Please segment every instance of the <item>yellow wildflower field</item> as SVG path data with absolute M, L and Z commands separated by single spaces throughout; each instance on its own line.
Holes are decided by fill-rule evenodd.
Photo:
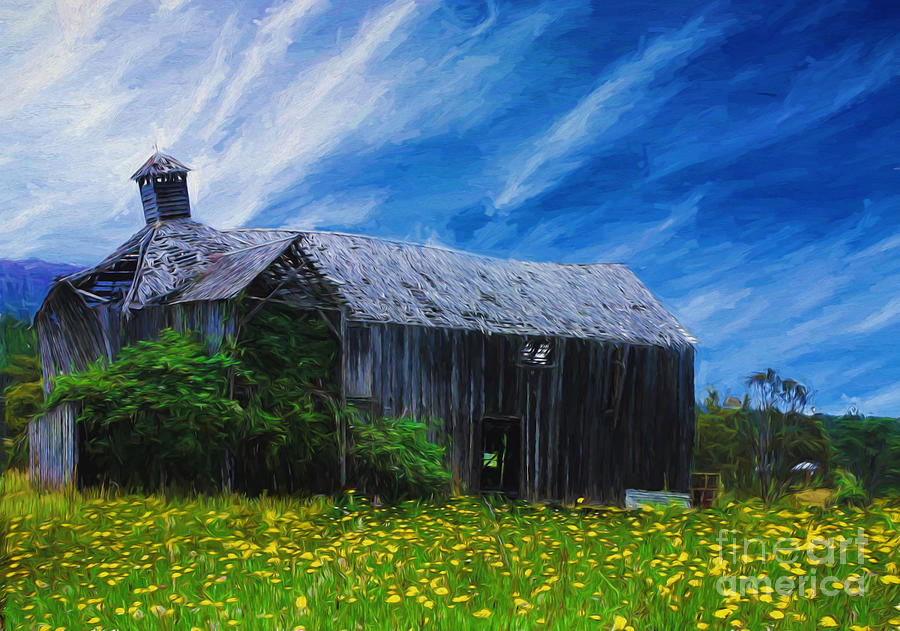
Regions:
M 10 522 L 5 577 L 7 628 L 39 630 L 220 629 L 617 629 L 882 629 L 900 626 L 900 506 L 881 503 L 868 510 L 767 507 L 757 503 L 726 504 L 702 511 L 668 508 L 633 511 L 546 506 L 463 497 L 432 503 L 408 502 L 395 507 L 374 507 L 352 495 L 336 499 L 245 498 L 237 496 L 185 499 L 98 492 L 36 495 L 17 474 L 6 474 L 0 512 Z

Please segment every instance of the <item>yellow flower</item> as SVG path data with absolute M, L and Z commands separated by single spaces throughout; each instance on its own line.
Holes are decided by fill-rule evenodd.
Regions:
M 457 603 L 464 602 L 468 601 L 471 597 L 472 596 L 466 595 L 460 595 L 462 596 L 453 597 L 452 602 Z
M 824 616 L 819 622 L 819 626 L 829 628 L 833 628 L 838 626 L 838 624 L 834 618 L 830 616 Z
M 298 609 L 303 609 L 307 608 L 307 599 L 304 595 L 300 595 L 295 599 L 295 604 Z
M 442 586 L 438 587 L 434 589 L 435 594 L 443 596 L 449 593 L 448 589 Z
M 401 601 L 402 597 L 397 594 L 391 594 L 386 600 L 386 602 L 391 603 L 397 603 Z
M 784 618 L 784 613 L 778 610 L 774 610 L 769 613 L 770 617 L 774 619 L 780 619 Z
M 482 609 L 477 611 L 473 613 L 473 616 L 479 618 L 487 618 L 491 616 L 492 612 L 489 610 L 485 608 Z
M 613 631 L 620 631 L 624 629 L 627 623 L 627 618 L 618 615 L 614 617 Z
M 87 620 L 88 625 L 89 624 L 95 624 L 101 621 L 99 617 L 93 617 Z
M 714 612 L 714 616 L 721 619 L 724 618 L 728 617 L 732 613 L 730 609 L 724 608 L 723 609 L 719 609 Z
M 900 584 L 900 577 L 893 575 L 885 575 L 880 578 L 880 581 L 884 584 Z

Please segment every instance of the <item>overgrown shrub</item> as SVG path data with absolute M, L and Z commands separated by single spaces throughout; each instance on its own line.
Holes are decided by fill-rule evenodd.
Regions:
M 338 460 L 337 421 L 343 413 L 334 380 L 337 344 L 323 321 L 272 305 L 254 316 L 235 347 L 223 349 L 211 355 L 205 343 L 166 329 L 158 339 L 123 348 L 118 358 L 107 365 L 99 361 L 80 373 L 59 376 L 46 408 L 65 403 L 76 405 L 80 442 L 79 478 L 85 482 L 114 481 L 121 485 L 152 488 L 169 483 L 184 487 L 233 486 L 250 493 L 263 491 L 330 490 L 335 480 Z
M 888 418 L 867 417 L 859 415 L 847 415 L 833 420 L 829 430 L 835 454 L 835 460 L 858 480 L 869 502 L 876 497 L 886 495 L 900 491 L 900 420 Z
M 851 506 L 863 508 L 869 504 L 869 498 L 863 486 L 855 475 L 851 472 L 839 469 L 834 472 L 834 481 L 835 493 L 832 500 L 832 503 L 839 506 Z
M 243 328 L 235 353 L 243 372 L 236 383 L 235 396 L 247 411 L 252 430 L 236 454 L 235 462 L 238 485 L 252 491 L 270 488 L 277 491 L 312 490 L 328 490 L 334 482 L 338 457 L 337 427 L 342 411 L 335 377 L 338 346 L 334 336 L 322 319 L 276 305 L 268 305 Z
M 366 423 L 356 419 L 351 421 L 351 452 L 355 484 L 365 493 L 378 496 L 388 502 L 393 502 L 408 498 L 429 497 L 445 493 L 448 488 L 450 477 L 443 463 L 444 448 L 429 442 L 426 435 L 427 428 L 424 424 L 408 419 L 382 418 Z
M 3 449 L 0 453 L 0 466 L 21 467 L 27 462 L 27 425 L 43 401 L 40 363 L 36 333 L 29 323 L 8 315 L 0 315 L 0 396 L 0 437 L 3 441 Z
M 222 484 L 224 459 L 253 428 L 248 427 L 246 412 L 227 393 L 232 375 L 242 372 L 238 363 L 227 351 L 210 355 L 204 343 L 165 329 L 156 340 L 144 341 L 122 349 L 119 357 L 108 365 L 98 361 L 83 371 L 58 377 L 47 403 L 47 408 L 64 403 L 76 404 L 76 420 L 81 437 L 80 477 L 88 482 L 106 479 L 130 486 L 151 488 L 169 483 L 186 486 Z
M 7 468 L 24 468 L 28 462 L 28 423 L 43 409 L 44 395 L 40 362 L 38 358 L 27 355 L 16 355 L 8 358 L 6 364 L 0 371 L 8 380 L 8 384 L 3 391 L 4 406 L 5 436 L 3 440 L 3 449 Z

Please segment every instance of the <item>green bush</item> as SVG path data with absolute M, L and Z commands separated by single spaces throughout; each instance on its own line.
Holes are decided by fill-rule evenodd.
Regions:
M 59 376 L 45 408 L 64 403 L 76 405 L 80 442 L 79 479 L 90 484 L 106 480 L 130 487 L 153 488 L 167 484 L 186 487 L 230 486 L 253 494 L 262 491 L 331 490 L 336 479 L 338 446 L 335 429 L 342 410 L 333 377 L 338 346 L 324 321 L 273 305 L 255 316 L 236 346 L 211 354 L 204 343 L 171 330 L 162 331 L 158 339 L 123 348 L 118 358 L 107 364 L 99 361 L 79 373 Z
M 43 393 L 41 381 L 41 370 L 36 333 L 29 323 L 7 315 L 0 315 L 0 400 L 0 436 L 3 440 L 4 449 L 0 453 L 0 466 L 21 467 L 27 463 L 28 450 L 27 437 L 27 426 L 32 416 L 38 412 L 43 401 Z
M 80 475 L 84 481 L 108 480 L 134 487 L 153 488 L 171 483 L 186 486 L 223 484 L 225 479 L 222 467 L 227 454 L 232 452 L 248 431 L 247 417 L 240 405 L 227 396 L 230 378 L 241 371 L 238 362 L 225 351 L 209 355 L 205 344 L 167 329 L 156 340 L 144 341 L 123 349 L 117 359 L 105 366 L 100 360 L 79 373 L 58 376 L 47 403 L 47 408 L 65 403 L 76 404 L 76 419 L 81 435 Z
M 847 415 L 833 420 L 829 430 L 835 454 L 834 459 L 858 480 L 869 502 L 876 497 L 888 495 L 900 491 L 900 419 L 868 417 L 857 415 Z
M 235 396 L 247 410 L 252 431 L 250 439 L 242 443 L 235 459 L 237 484 L 251 492 L 271 487 L 275 491 L 328 490 L 334 483 L 338 458 L 337 424 L 341 413 L 340 396 L 334 379 L 339 348 L 335 338 L 322 319 L 276 305 L 269 305 L 252 319 L 244 328 L 234 353 L 243 371 L 236 383 Z
M 782 383 L 790 390 L 801 386 L 789 380 L 777 380 L 779 391 L 771 396 L 776 402 L 765 405 L 752 401 L 745 396 L 742 407 L 737 409 L 722 408 L 716 390 L 710 390 L 706 399 L 698 408 L 694 455 L 694 470 L 719 472 L 725 488 L 742 496 L 755 495 L 774 500 L 786 492 L 796 477 L 791 471 L 794 466 L 805 461 L 817 462 L 825 472 L 830 468 L 830 441 L 820 418 L 803 414 L 800 407 L 792 408 L 777 401 Z M 778 379 L 773 370 L 760 374 Z
M 851 472 L 839 469 L 834 472 L 834 481 L 835 493 L 832 499 L 832 504 L 840 506 L 850 506 L 862 508 L 868 505 L 869 499 L 863 486 L 855 475 Z
M 24 468 L 28 462 L 28 423 L 43 409 L 44 399 L 40 360 L 35 357 L 24 355 L 16 355 L 8 358 L 5 367 L 0 370 L 0 374 L 7 376 L 8 384 L 3 391 L 4 405 L 4 418 L 6 430 L 3 442 L 6 466 L 12 468 Z
M 367 423 L 357 419 L 351 420 L 351 454 L 355 482 L 362 491 L 390 502 L 395 502 L 406 498 L 429 497 L 445 493 L 448 488 L 450 476 L 443 464 L 444 448 L 427 441 L 425 424 L 408 419 L 383 418 Z

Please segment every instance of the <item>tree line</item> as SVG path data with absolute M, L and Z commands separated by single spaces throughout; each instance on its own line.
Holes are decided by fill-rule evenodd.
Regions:
M 875 497 L 900 494 L 900 419 L 866 416 L 852 409 L 840 417 L 808 413 L 811 392 L 805 385 L 779 375 L 775 370 L 768 369 L 751 375 L 746 380 L 747 391 L 739 405 L 724 405 L 715 389 L 709 389 L 706 399 L 698 404 L 694 470 L 720 473 L 725 488 L 739 494 L 760 496 L 765 501 L 777 499 L 796 487 L 821 486 L 836 489 L 839 499 L 858 504 L 870 503 Z

